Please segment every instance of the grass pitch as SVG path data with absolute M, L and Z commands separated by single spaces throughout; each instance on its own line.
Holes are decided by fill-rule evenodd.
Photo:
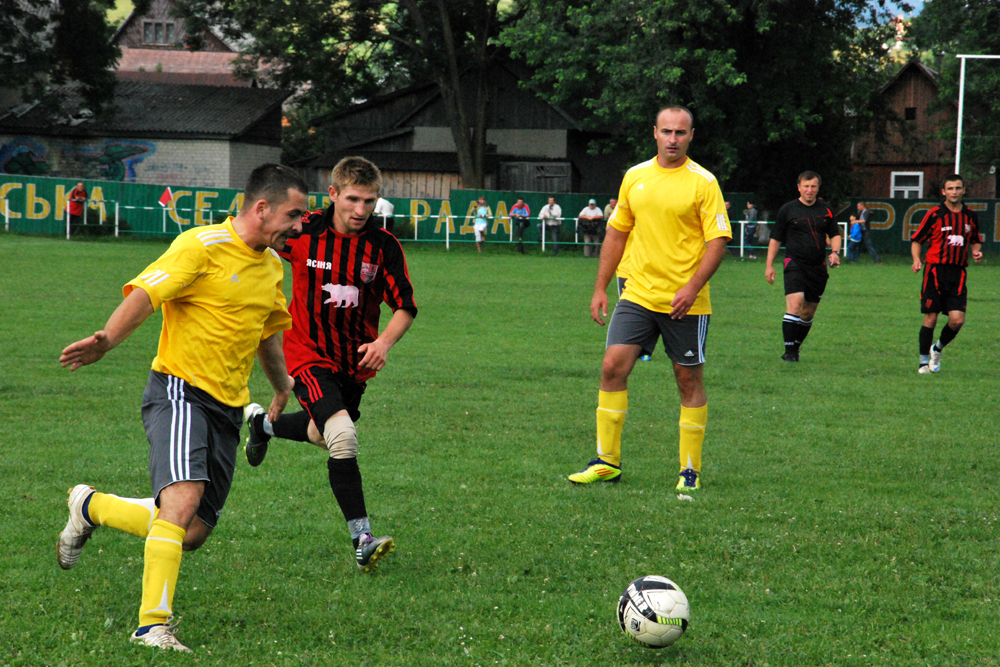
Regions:
M 991 665 L 1000 654 L 995 413 L 999 279 L 994 257 L 971 269 L 967 326 L 945 353 L 939 375 L 917 375 L 918 281 L 905 258 L 835 269 L 798 365 L 780 363 L 783 292 L 763 280 L 763 263 L 726 260 L 712 282 L 713 307 L 705 373 L 710 415 L 704 457 L 704 488 L 693 503 L 676 499 L 678 398 L 663 350 L 633 372 L 623 450 L 625 477 L 620 485 L 575 488 L 564 479 L 594 455 L 594 421 L 604 330 L 590 322 L 588 309 L 596 263 L 571 253 L 520 256 L 492 244 L 481 257 L 465 248 L 406 247 L 421 314 L 366 393 L 358 426 L 367 500 L 375 532 L 395 536 L 398 549 L 373 577 L 357 573 L 345 526 L 327 485 L 324 452 L 308 445 L 273 441 L 265 465 L 253 470 L 241 459 L 223 519 L 205 548 L 185 555 L 174 608 L 183 619 L 178 635 L 194 655 L 166 654 L 128 644 L 139 602 L 143 546 L 139 539 L 107 529 L 98 530 L 73 571 L 58 569 L 54 544 L 66 518 L 65 489 L 83 481 L 119 495 L 148 496 L 147 450 L 139 416 L 140 398 L 159 332 L 158 315 L 98 364 L 69 374 L 56 361 L 63 346 L 101 327 L 120 299 L 120 287 L 166 248 L 160 243 L 74 242 L 0 235 L 0 480 L 4 520 L 0 554 L 0 666 L 193 664 L 212 665 Z M 675 646 L 656 652 L 631 644 L 616 625 L 615 602 L 629 581 L 644 574 L 668 575 L 684 589 L 692 604 L 692 627 Z M 259 370 L 251 380 L 254 399 L 266 404 L 271 394 Z

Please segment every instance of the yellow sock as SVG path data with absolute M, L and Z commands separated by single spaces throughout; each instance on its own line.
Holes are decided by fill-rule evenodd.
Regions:
M 707 420 L 707 404 L 701 407 L 693 408 L 681 406 L 679 423 L 680 427 L 679 451 L 680 457 L 680 470 L 690 468 L 700 472 L 701 466 L 701 454 Z
M 153 523 L 145 543 L 142 603 L 139 614 L 139 627 L 157 624 L 165 624 L 172 613 L 172 602 L 181 561 L 183 541 L 187 531 L 166 521 L 156 519 Z
M 136 499 L 132 498 L 123 498 L 110 494 L 96 492 L 91 496 L 88 506 L 88 514 L 92 523 L 97 525 L 110 527 L 142 537 L 147 537 L 159 510 L 156 506 L 153 498 Z
M 627 390 L 625 391 L 611 392 L 599 391 L 599 404 L 596 412 L 597 418 L 597 448 L 598 458 L 615 466 L 620 466 L 621 435 L 627 413 L 628 401 Z

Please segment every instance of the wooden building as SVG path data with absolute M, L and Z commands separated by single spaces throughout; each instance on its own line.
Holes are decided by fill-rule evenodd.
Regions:
M 520 85 L 525 76 L 509 62 L 496 62 L 486 77 L 489 82 L 486 128 L 485 185 L 487 189 L 558 194 L 573 192 L 616 193 L 628 158 L 624 151 L 597 156 L 587 153 L 592 140 L 609 137 L 610 133 L 589 131 L 562 109 L 543 100 L 533 89 Z M 331 168 L 345 155 L 365 155 L 382 169 L 385 181 L 383 192 L 387 197 L 449 198 L 451 189 L 464 187 L 460 180 L 456 149 L 437 85 L 429 83 L 416 85 L 313 120 L 316 128 L 326 136 L 326 154 L 296 162 L 313 189 L 322 190 L 329 185 Z M 469 96 L 473 94 L 472 72 L 467 72 Z
M 914 58 L 904 65 L 879 92 L 888 108 L 898 120 L 888 123 L 884 139 L 877 139 L 874 134 L 867 134 L 853 143 L 852 153 L 855 163 L 854 170 L 862 197 L 925 199 L 939 198 L 944 177 L 954 171 L 955 145 L 953 140 L 939 139 L 936 134 L 943 128 L 954 128 L 957 123 L 957 103 L 948 100 L 943 106 L 937 101 L 940 93 L 937 81 L 939 74 Z M 996 198 L 996 178 L 968 182 L 968 197 Z

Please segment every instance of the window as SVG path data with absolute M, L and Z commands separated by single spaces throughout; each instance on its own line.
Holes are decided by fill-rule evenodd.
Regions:
M 923 180 L 924 176 L 923 172 L 892 172 L 891 177 L 892 182 L 890 196 L 892 198 L 918 199 L 923 197 Z
M 917 114 L 917 107 L 907 107 L 904 111 L 904 116 L 905 120 L 910 121 L 916 120 Z
M 143 44 L 167 45 L 172 44 L 175 40 L 175 24 L 172 22 L 163 22 L 145 21 L 143 24 Z

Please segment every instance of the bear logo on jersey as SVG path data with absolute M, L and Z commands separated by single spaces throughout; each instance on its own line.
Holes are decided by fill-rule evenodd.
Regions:
M 964 246 L 964 237 L 960 235 L 948 235 L 947 239 L 949 245 L 954 246 Z
M 331 304 L 338 308 L 349 307 L 357 307 L 358 303 L 359 291 L 357 287 L 349 285 L 335 285 L 331 283 L 323 285 L 322 290 L 330 295 L 328 299 L 324 301 L 324 305 Z

